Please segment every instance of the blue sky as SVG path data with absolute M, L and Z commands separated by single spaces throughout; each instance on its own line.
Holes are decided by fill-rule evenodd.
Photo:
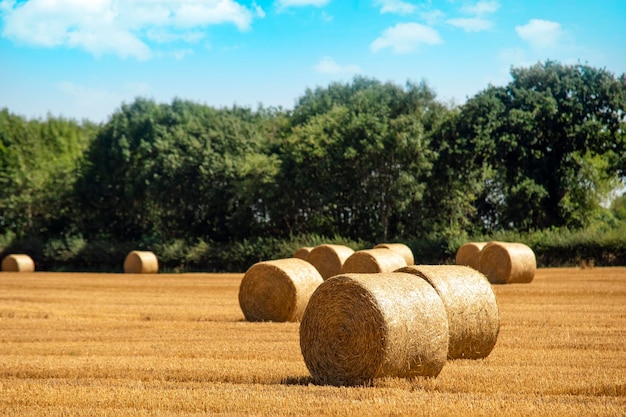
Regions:
M 626 72 L 626 0 L 433 0 L 427 1 L 381 0 L 0 0 L 0 106 L 27 117 L 43 117 L 47 114 L 103 122 L 122 104 L 140 96 L 169 103 L 175 96 L 218 107 L 236 105 L 255 107 L 259 104 L 291 108 L 306 89 L 338 81 L 347 82 L 356 74 L 399 83 L 426 80 L 441 100 L 460 104 L 490 84 L 501 85 L 508 83 L 510 66 L 527 66 L 550 58 L 568 64 L 580 62 L 607 69 L 617 76 Z

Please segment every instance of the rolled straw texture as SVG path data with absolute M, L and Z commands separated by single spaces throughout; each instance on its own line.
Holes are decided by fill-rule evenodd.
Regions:
M 293 256 L 295 258 L 306 260 L 309 254 L 313 248 L 311 247 L 302 247 L 295 251 L 295 252 Z
M 312 249 L 307 258 L 307 261 L 313 265 L 320 273 L 324 280 L 340 273 L 343 265 L 347 258 L 351 256 L 354 252 L 354 250 L 346 246 L 329 244 L 323 244 Z
M 336 385 L 354 385 L 367 384 L 375 378 L 386 377 L 413 377 L 417 376 L 434 377 L 438 375 L 445 364 L 448 347 L 448 323 L 444 305 L 434 289 L 423 279 L 407 273 L 379 273 L 375 274 L 342 274 L 324 281 L 312 295 L 300 325 L 300 347 L 306 365 L 316 383 Z
M 519 283 L 529 283 L 533 280 L 536 269 L 536 258 L 534 253 L 531 248 L 524 244 L 520 243 L 498 242 L 489 242 L 481 251 L 479 262 L 479 271 L 483 273 L 491 283 L 496 284 Z
M 458 249 L 456 253 L 455 260 L 456 265 L 465 265 L 470 267 L 478 271 L 479 265 L 479 261 L 480 253 L 482 249 L 488 242 L 470 242 L 463 245 Z
M 33 259 L 29 256 L 25 254 L 12 254 L 5 257 L 2 262 L 2 271 L 11 272 L 35 272 L 35 267 Z
M 158 273 L 158 260 L 155 254 L 150 251 L 131 251 L 126 257 L 123 265 L 125 273 L 144 274 Z
M 448 319 L 449 333 L 448 359 L 477 359 L 487 357 L 495 346 L 499 332 L 499 311 L 494 292 L 485 276 L 473 268 L 465 266 L 443 265 L 436 266 L 426 265 L 416 265 L 403 268 L 397 272 L 411 273 L 425 279 L 437 292 L 441 298 L 446 309 Z
M 378 248 L 376 249 L 367 249 L 354 252 L 344 263 L 341 270 L 341 274 L 348 273 L 371 273 L 392 272 L 407 265 L 405 258 L 396 252 L 385 248 Z
M 401 243 L 381 243 L 374 246 L 374 249 L 381 248 L 386 248 L 391 250 L 401 255 L 405 259 L 407 267 L 414 264 L 414 256 L 412 251 L 409 246 Z
M 271 321 L 278 322 L 297 321 L 301 319 L 311 295 L 323 281 L 322 277 L 313 265 L 299 258 L 287 258 L 256 263 L 247 270 L 241 282 L 238 296 L 241 309 L 247 321 Z

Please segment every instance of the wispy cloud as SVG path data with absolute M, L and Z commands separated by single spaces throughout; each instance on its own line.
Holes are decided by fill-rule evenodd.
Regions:
M 274 4 L 278 10 L 281 10 L 292 7 L 311 6 L 320 7 L 324 6 L 329 3 L 330 0 L 276 0 Z
M 113 54 L 123 57 L 134 57 L 138 59 L 149 59 L 153 54 L 148 41 L 168 42 L 173 40 L 191 42 L 197 42 L 206 27 L 219 24 L 233 24 L 241 31 L 249 31 L 254 15 L 252 11 L 233 0 L 155 0 L 148 2 L 121 2 L 113 0 L 32 0 L 25 2 L 17 2 L 13 0 L 3 0 L 0 4 L 0 16 L 4 22 L 2 36 L 12 40 L 36 46 L 51 47 L 63 46 L 83 49 L 94 55 Z M 254 12 L 257 17 L 263 17 L 262 9 L 253 3 Z
M 371 51 L 375 53 L 382 49 L 391 48 L 396 54 L 405 54 L 410 53 L 416 50 L 422 45 L 434 45 L 444 43 L 436 30 L 430 27 L 416 23 L 400 23 L 393 27 L 386 29 L 381 36 L 374 40 L 370 46 Z
M 493 25 L 491 21 L 483 18 L 477 17 L 473 17 L 471 18 L 460 18 L 448 19 L 447 23 L 453 26 L 458 27 L 463 29 L 467 32 L 479 32 L 484 31 L 490 29 Z
M 314 66 L 315 71 L 325 74 L 355 74 L 361 72 L 361 70 L 359 66 L 353 64 L 341 65 L 335 62 L 333 58 L 328 56 L 326 56 L 321 59 L 319 63 Z
M 470 15 L 477 16 L 481 16 L 486 14 L 490 14 L 494 13 L 499 9 L 500 5 L 497 1 L 480 1 L 473 5 L 466 5 L 461 8 L 461 12 Z
M 495 1 L 480 1 L 474 4 L 467 4 L 460 9 L 461 13 L 467 15 L 466 17 L 452 18 L 445 21 L 450 25 L 461 28 L 467 32 L 479 32 L 487 30 L 493 26 L 493 22 L 489 18 L 489 16 L 497 11 L 500 6 L 499 2 L 494 0 Z
M 566 35 L 560 24 L 556 22 L 538 19 L 531 19 L 527 24 L 514 27 L 521 39 L 529 43 L 533 48 L 540 49 L 544 49 L 556 46 L 563 40 L 565 39 Z
M 381 6 L 381 13 L 393 13 L 406 15 L 415 12 L 417 8 L 415 5 L 405 1 L 399 0 L 377 0 L 376 3 L 377 5 Z

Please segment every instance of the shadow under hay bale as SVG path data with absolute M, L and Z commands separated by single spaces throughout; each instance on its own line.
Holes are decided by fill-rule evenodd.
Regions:
M 301 319 L 311 295 L 323 281 L 322 277 L 314 266 L 300 258 L 287 258 L 256 263 L 247 270 L 241 282 L 238 296 L 241 309 L 247 321 L 269 321 L 280 322 L 297 321 Z
M 476 270 L 479 268 L 479 263 L 480 253 L 483 248 L 488 242 L 470 242 L 463 245 L 457 250 L 455 258 L 455 264 L 468 266 Z
M 340 273 L 344 263 L 354 252 L 354 250 L 346 246 L 329 244 L 323 244 L 312 249 L 307 258 L 307 261 L 313 265 L 320 273 L 324 280 Z
M 489 242 L 481 251 L 479 261 L 479 271 L 485 275 L 491 284 L 529 283 L 533 280 L 536 270 L 536 258 L 534 253 L 531 248 L 526 245 L 521 243 L 499 242 Z
M 374 246 L 374 249 L 380 248 L 384 248 L 389 249 L 401 255 L 405 259 L 407 267 L 414 264 L 414 256 L 412 251 L 409 246 L 401 243 L 381 243 Z
M 293 256 L 295 258 L 304 259 L 302 260 L 307 260 L 308 256 L 313 248 L 314 247 L 302 247 L 295 251 L 295 252 Z
M 399 269 L 397 272 L 410 273 L 425 279 L 437 292 L 441 298 L 446 309 L 449 328 L 449 336 L 448 359 L 477 359 L 487 357 L 495 346 L 499 332 L 499 311 L 495 296 L 490 284 L 483 274 L 468 266 L 440 265 L 436 266 L 424 265 L 415 265 Z
M 312 295 L 300 325 L 300 345 L 306 366 L 317 383 L 336 385 L 357 385 L 369 383 L 375 378 L 386 377 L 436 377 L 445 364 L 448 348 L 448 322 L 443 302 L 431 285 L 415 275 L 403 273 L 377 273 L 373 274 L 342 274 L 324 281 Z
M 35 265 L 33 259 L 29 255 L 23 254 L 12 254 L 5 257 L 2 262 L 2 271 L 9 272 L 35 272 Z
M 385 248 L 379 248 L 375 249 L 369 249 L 357 251 L 347 258 L 341 269 L 341 273 L 373 273 L 392 272 L 407 265 L 405 258 L 396 252 Z
M 125 273 L 142 274 L 154 274 L 158 273 L 159 266 L 158 265 L 158 260 L 155 254 L 149 251 L 131 251 L 125 258 L 123 266 Z

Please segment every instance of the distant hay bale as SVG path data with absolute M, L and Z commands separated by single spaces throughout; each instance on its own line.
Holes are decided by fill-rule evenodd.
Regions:
M 297 321 L 301 319 L 310 297 L 315 290 L 323 281 L 322 277 L 315 267 L 306 261 L 298 258 L 287 258 L 256 263 L 247 270 L 241 282 L 238 296 L 241 309 L 247 321 L 271 321 L 278 322 Z
M 351 256 L 347 258 L 342 267 L 341 273 L 373 273 L 392 272 L 407 265 L 405 258 L 392 250 L 384 248 L 378 248 L 376 249 L 369 249 L 356 251 Z
M 307 261 L 313 265 L 319 272 L 324 280 L 340 273 L 345 260 L 353 254 L 354 250 L 346 246 L 330 244 L 324 244 L 316 246 L 312 249 L 307 258 Z
M 29 256 L 25 254 L 10 254 L 3 259 L 2 264 L 2 271 L 9 272 L 35 272 L 35 265 L 33 259 Z
M 520 243 L 498 242 L 489 242 L 481 251 L 478 270 L 484 274 L 491 283 L 496 284 L 519 283 L 529 283 L 533 280 L 536 269 L 536 258 L 534 253 L 531 248 L 524 244 Z
M 302 247 L 297 250 L 296 251 L 293 256 L 295 258 L 306 260 L 308 256 L 313 248 L 314 247 Z
M 381 243 L 374 246 L 374 248 L 386 248 L 391 250 L 401 255 L 405 259 L 407 266 L 414 265 L 414 256 L 412 251 L 409 246 L 401 243 Z
M 142 274 L 147 274 L 158 273 L 158 260 L 155 254 L 150 251 L 135 251 L 130 252 L 125 259 L 123 267 L 125 273 Z
M 448 347 L 448 323 L 444 305 L 437 293 L 425 280 L 410 274 L 402 273 L 377 273 L 373 274 L 342 274 L 324 281 L 312 295 L 300 325 L 300 347 L 306 366 L 317 383 L 336 385 L 354 385 L 367 384 L 376 377 L 436 377 L 445 364 Z
M 478 271 L 479 265 L 479 261 L 480 253 L 483 248 L 488 242 L 470 242 L 463 245 L 457 250 L 455 260 L 456 265 L 465 265 L 470 267 Z
M 449 336 L 448 359 L 477 359 L 487 357 L 495 346 L 499 331 L 499 312 L 495 296 L 490 284 L 484 275 L 473 268 L 465 266 L 443 265 L 436 266 L 424 265 L 413 265 L 398 270 L 397 272 L 410 273 L 424 278 L 437 292 L 441 298 L 446 309 L 449 327 Z

